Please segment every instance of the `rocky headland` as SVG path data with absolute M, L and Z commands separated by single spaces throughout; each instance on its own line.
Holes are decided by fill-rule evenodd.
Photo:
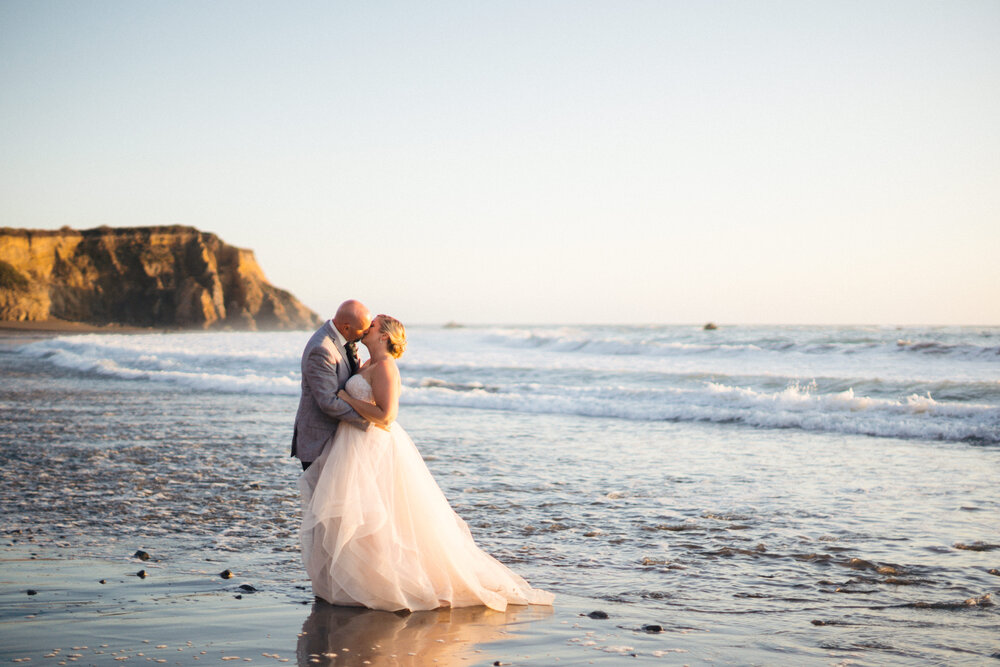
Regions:
M 0 228 L 0 322 L 78 322 L 98 326 L 115 325 L 136 327 L 261 330 L 313 328 L 320 322 L 318 316 L 286 291 L 269 284 L 252 251 L 228 245 L 213 234 L 182 226 L 150 227 L 42 230 Z

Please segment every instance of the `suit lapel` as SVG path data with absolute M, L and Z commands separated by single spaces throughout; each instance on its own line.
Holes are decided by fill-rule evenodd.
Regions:
M 346 350 L 339 340 L 337 333 L 332 324 L 332 320 L 328 320 L 326 324 L 327 330 L 327 334 L 333 343 L 340 356 L 340 360 L 338 362 L 338 370 L 342 364 L 346 368 L 348 377 L 350 374 L 350 363 L 347 358 L 347 354 Z

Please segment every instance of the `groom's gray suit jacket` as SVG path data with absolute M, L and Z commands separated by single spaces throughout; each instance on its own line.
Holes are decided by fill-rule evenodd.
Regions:
M 312 335 L 303 352 L 301 364 L 301 395 L 295 422 L 291 454 L 304 462 L 312 462 L 321 454 L 325 443 L 336 431 L 341 421 L 347 421 L 367 430 L 369 423 L 337 396 L 338 391 L 344 387 L 351 374 L 350 367 L 344 348 L 339 343 L 332 321 L 328 321 Z

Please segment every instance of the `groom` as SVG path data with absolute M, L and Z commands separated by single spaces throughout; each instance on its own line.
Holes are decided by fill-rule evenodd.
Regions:
M 358 358 L 355 345 L 371 324 L 371 312 L 358 300 L 348 300 L 341 304 L 332 320 L 325 322 L 311 337 L 304 350 L 301 363 L 301 395 L 293 432 L 291 455 L 299 459 L 305 471 L 322 452 L 323 446 L 335 432 L 340 421 L 352 422 L 362 428 L 368 428 L 369 423 L 361 417 L 345 402 L 337 397 L 337 393 L 357 370 Z

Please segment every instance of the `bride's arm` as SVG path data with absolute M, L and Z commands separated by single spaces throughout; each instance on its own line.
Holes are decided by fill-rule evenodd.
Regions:
M 372 391 L 375 404 L 370 403 L 356 399 L 343 390 L 339 392 L 338 396 L 349 404 L 364 418 L 380 428 L 387 429 L 396 418 L 398 411 L 398 402 L 400 391 L 400 378 L 398 369 L 393 361 L 387 360 L 373 369 L 371 380 Z

